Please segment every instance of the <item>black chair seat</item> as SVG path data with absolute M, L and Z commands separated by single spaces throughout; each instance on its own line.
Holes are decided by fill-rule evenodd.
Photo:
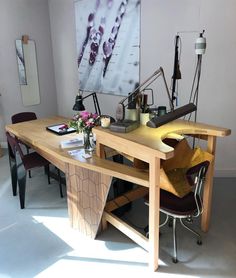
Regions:
M 29 170 L 38 167 L 46 166 L 50 163 L 49 162 L 36 152 L 32 152 L 24 156 L 23 161 L 24 165 L 26 170 Z
M 176 196 L 171 193 L 161 189 L 160 192 L 160 208 L 164 210 L 177 215 L 181 215 L 194 214 L 194 213 L 197 209 L 196 203 L 194 197 L 194 193 L 192 192 L 189 193 L 182 198 L 180 198 Z

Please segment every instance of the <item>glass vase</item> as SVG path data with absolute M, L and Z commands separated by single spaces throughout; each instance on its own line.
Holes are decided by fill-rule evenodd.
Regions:
M 94 149 L 94 144 L 92 143 L 93 137 L 92 130 L 85 130 L 83 131 L 84 141 L 84 148 L 85 152 L 92 152 Z

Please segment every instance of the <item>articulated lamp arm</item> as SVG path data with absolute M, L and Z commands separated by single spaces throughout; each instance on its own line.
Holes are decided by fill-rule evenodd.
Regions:
M 142 83 L 137 87 L 135 88 L 133 92 L 132 92 L 126 97 L 120 101 L 117 107 L 116 112 L 116 118 L 119 122 L 120 121 L 124 120 L 125 114 L 125 107 L 132 101 L 129 101 L 130 97 L 132 100 L 137 98 L 139 94 L 151 85 L 155 80 L 161 76 L 163 79 L 167 95 L 169 100 L 171 112 L 174 108 L 173 105 L 167 84 L 163 68 L 161 67 L 157 70 L 149 77 Z M 128 100 L 128 101 L 125 105 L 125 101 Z

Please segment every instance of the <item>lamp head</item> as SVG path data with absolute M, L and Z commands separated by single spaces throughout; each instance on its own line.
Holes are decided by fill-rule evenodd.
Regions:
M 76 97 L 74 107 L 73 105 L 73 110 L 78 111 L 84 111 L 85 109 L 84 105 L 83 104 L 83 98 L 81 94 L 78 94 Z
M 195 45 L 195 52 L 197 55 L 201 55 L 205 54 L 206 48 L 206 39 L 207 38 L 203 37 L 203 35 L 205 31 L 204 29 L 203 31 L 196 40 Z
M 123 104 L 124 103 L 119 103 L 116 110 L 116 120 L 119 121 L 123 121 L 125 117 L 125 108 Z

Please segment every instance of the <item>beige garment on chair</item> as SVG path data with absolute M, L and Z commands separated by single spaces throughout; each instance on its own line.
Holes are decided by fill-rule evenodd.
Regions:
M 188 182 L 186 175 L 186 171 L 190 168 L 206 160 L 210 162 L 214 159 L 214 156 L 198 147 L 192 149 L 189 145 L 186 139 L 183 139 L 176 145 L 174 150 L 175 154 L 171 159 L 165 160 L 162 161 L 162 167 L 160 170 L 160 188 L 169 192 L 181 198 L 188 194 L 192 189 Z M 134 158 L 134 167 L 145 170 L 149 169 L 148 168 L 148 163 L 139 160 Z
M 186 171 L 190 168 L 202 162 L 207 160 L 211 163 L 214 158 L 214 156 L 198 147 L 191 149 L 186 139 L 184 139 L 179 142 L 175 148 L 175 153 L 174 157 L 168 160 L 163 161 L 161 172 L 160 183 L 160 187 L 164 190 L 168 191 L 177 196 L 182 198 L 192 190 L 192 189 L 188 182 L 186 175 Z

